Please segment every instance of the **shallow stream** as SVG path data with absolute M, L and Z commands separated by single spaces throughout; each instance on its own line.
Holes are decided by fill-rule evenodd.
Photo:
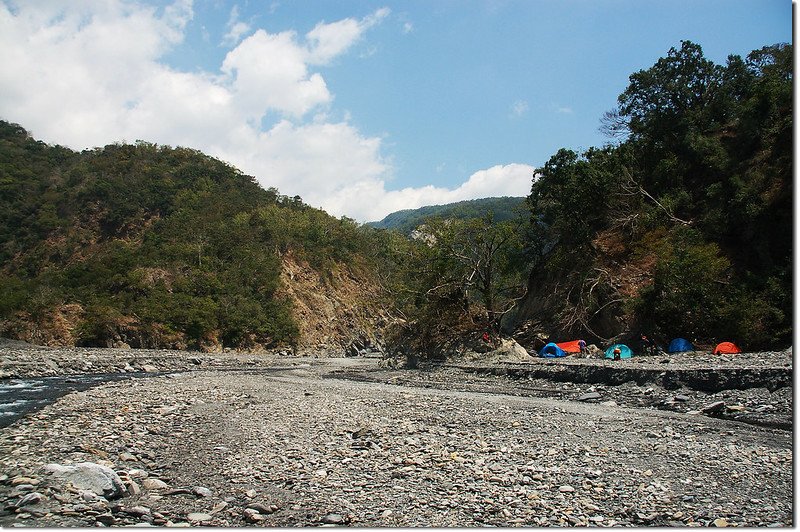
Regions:
M 130 373 L 119 373 L 74 375 L 58 377 L 48 377 L 24 379 L 11 379 L 0 381 L 0 428 L 7 427 L 28 413 L 34 412 L 55 401 L 61 397 L 73 391 L 82 391 L 103 383 L 135 378 L 151 377 L 158 373 L 132 372 Z

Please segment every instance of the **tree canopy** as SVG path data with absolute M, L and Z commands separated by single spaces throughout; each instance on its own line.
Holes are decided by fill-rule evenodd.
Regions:
M 560 325 L 603 339 L 631 333 L 638 327 L 664 335 L 691 335 L 702 340 L 729 337 L 751 346 L 769 346 L 788 341 L 791 333 L 792 243 L 792 47 L 783 43 L 751 52 L 745 60 L 732 54 L 725 65 L 717 65 L 705 58 L 700 46 L 686 40 L 649 68 L 630 75 L 630 84 L 618 98 L 618 107 L 605 115 L 603 129 L 622 141 L 579 154 L 563 148 L 538 170 L 529 198 L 539 250 L 548 241 L 552 246 L 541 268 L 566 281 L 557 291 L 566 291 L 566 307 L 560 310 Z M 539 289 L 541 298 L 553 286 Z

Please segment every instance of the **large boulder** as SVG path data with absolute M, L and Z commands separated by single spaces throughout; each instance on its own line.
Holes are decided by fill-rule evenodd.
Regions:
M 500 339 L 495 348 L 485 353 L 474 353 L 465 357 L 468 360 L 487 363 L 502 362 L 528 362 L 532 361 L 534 357 L 529 354 L 528 351 L 513 339 Z
M 109 467 L 89 462 L 84 462 L 72 465 L 50 464 L 43 467 L 45 472 L 62 481 L 70 483 L 76 488 L 91 491 L 110 500 L 121 497 L 126 493 L 126 488 L 117 474 Z
M 510 362 L 525 362 L 529 361 L 533 358 L 529 352 L 526 349 L 513 339 L 502 339 L 499 347 L 495 351 L 499 360 Z

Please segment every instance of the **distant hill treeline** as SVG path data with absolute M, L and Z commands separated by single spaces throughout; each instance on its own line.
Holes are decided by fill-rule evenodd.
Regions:
M 499 222 L 522 216 L 526 218 L 529 214 L 524 204 L 525 197 L 492 197 L 480 199 L 468 200 L 442 205 L 426 206 L 415 209 L 407 209 L 395 212 L 388 215 L 380 221 L 367 223 L 367 225 L 378 229 L 392 229 L 407 235 L 422 224 L 426 218 L 437 217 L 463 220 L 473 218 L 482 218 L 488 214 L 492 215 L 494 221 Z

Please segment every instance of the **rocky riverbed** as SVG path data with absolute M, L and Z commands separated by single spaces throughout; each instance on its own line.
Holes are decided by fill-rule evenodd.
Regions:
M 793 526 L 792 431 L 717 417 L 701 407 L 721 401 L 724 415 L 731 406 L 774 404 L 791 409 L 791 389 L 745 388 L 720 392 L 719 399 L 694 389 L 664 389 L 657 383 L 609 385 L 536 380 L 453 367 L 401 370 L 382 368 L 378 359 L 291 357 L 274 354 L 189 355 L 185 353 L 106 350 L 39 350 L 18 345 L 0 345 L 1 371 L 19 377 L 50 359 L 61 372 L 94 354 L 90 369 L 151 370 L 153 376 L 109 383 L 70 395 L 0 430 L 0 526 L 78 526 L 150 524 L 160 526 L 439 526 Z M 674 411 L 657 407 L 662 395 L 687 408 Z M 791 352 L 775 355 L 775 365 L 784 365 Z M 679 359 L 661 367 L 680 366 Z

